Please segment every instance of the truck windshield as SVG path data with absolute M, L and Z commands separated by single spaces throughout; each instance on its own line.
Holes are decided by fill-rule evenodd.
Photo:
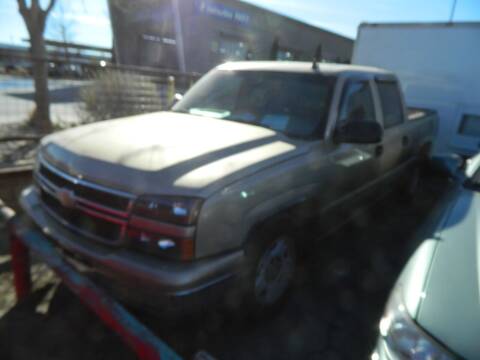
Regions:
M 324 132 L 333 84 L 333 78 L 315 74 L 288 73 L 261 71 L 235 71 L 215 70 L 204 77 L 186 94 L 184 98 L 173 107 L 172 111 L 233 121 L 242 122 L 273 129 L 292 137 L 307 138 L 320 137 Z

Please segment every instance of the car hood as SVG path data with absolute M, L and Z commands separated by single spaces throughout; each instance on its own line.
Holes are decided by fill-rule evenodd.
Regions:
M 451 209 L 440 233 L 437 246 L 435 250 L 417 315 L 417 320 L 420 325 L 454 352 L 467 359 L 480 359 L 480 342 L 478 338 L 480 331 L 480 199 L 479 193 L 463 189 L 460 193 L 458 199 Z
M 247 124 L 210 118 L 167 112 L 161 112 L 96 123 L 60 132 L 45 138 L 42 144 L 41 156 L 53 165 L 71 175 L 81 177 L 95 183 L 136 194 L 169 194 L 199 196 L 205 196 L 231 183 L 275 164 L 305 153 L 308 147 L 306 142 L 293 140 L 282 134 L 269 129 Z

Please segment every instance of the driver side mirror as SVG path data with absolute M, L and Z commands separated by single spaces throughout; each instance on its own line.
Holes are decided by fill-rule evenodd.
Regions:
M 349 143 L 368 144 L 372 144 L 381 142 L 383 135 L 383 129 L 381 125 L 376 122 L 358 121 L 350 121 L 338 128 L 335 134 L 335 140 L 339 143 Z

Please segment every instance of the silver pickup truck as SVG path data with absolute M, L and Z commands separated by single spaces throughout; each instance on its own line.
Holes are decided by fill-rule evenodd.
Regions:
M 219 294 L 229 304 L 252 304 L 258 309 L 266 309 L 280 303 L 292 282 L 299 253 L 312 245 L 297 233 L 314 223 L 324 234 L 351 217 L 355 209 L 397 185 L 397 181 L 406 177 L 413 184 L 416 178 L 415 164 L 429 155 L 436 128 L 436 114 L 418 110 L 407 111 L 396 76 L 382 69 L 343 65 L 277 62 L 240 62 L 221 65 L 208 73 L 169 111 L 136 116 L 83 126 L 50 135 L 42 141 L 34 174 L 35 184 L 22 193 L 21 202 L 33 225 L 48 235 L 72 264 L 96 278 L 122 299 L 145 308 L 177 304 L 182 299 L 218 299 Z

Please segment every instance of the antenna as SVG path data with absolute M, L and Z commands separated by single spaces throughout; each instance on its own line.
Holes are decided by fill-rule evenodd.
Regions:
M 314 70 L 319 70 L 318 62 L 322 60 L 322 46 L 320 45 L 318 45 L 316 49 L 315 54 L 313 59 L 312 68 Z

